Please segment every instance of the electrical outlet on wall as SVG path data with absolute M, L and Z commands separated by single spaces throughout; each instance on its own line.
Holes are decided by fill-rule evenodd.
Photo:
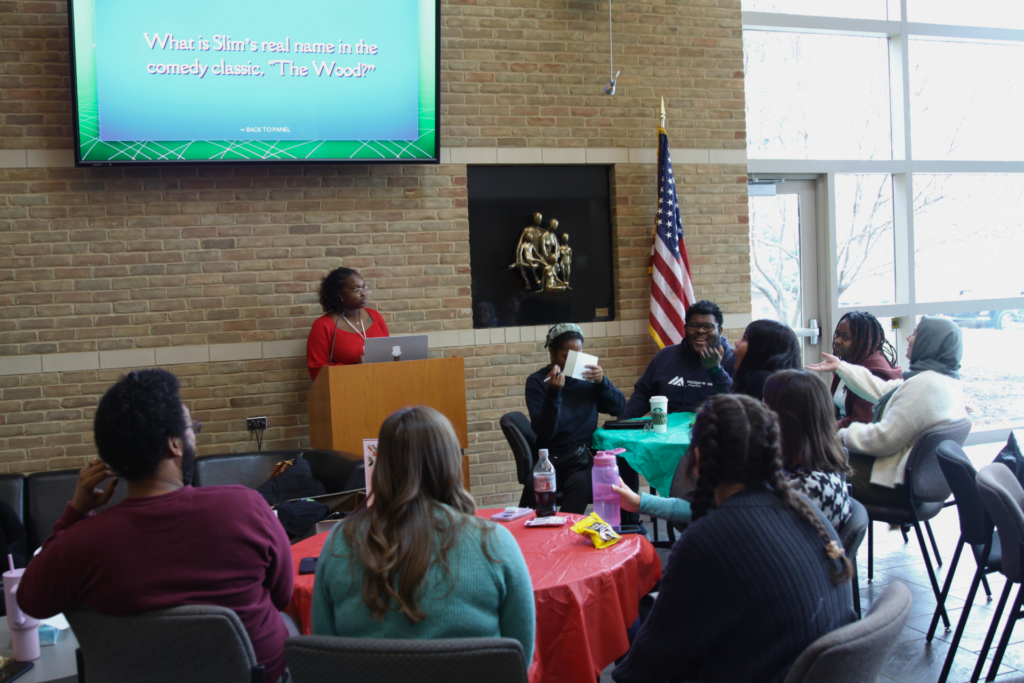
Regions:
M 247 431 L 254 431 L 268 428 L 267 427 L 267 419 L 265 416 L 248 418 L 247 419 Z

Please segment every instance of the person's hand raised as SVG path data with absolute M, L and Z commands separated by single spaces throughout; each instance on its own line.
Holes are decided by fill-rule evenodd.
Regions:
M 807 365 L 806 369 L 814 371 L 825 372 L 834 372 L 839 368 L 841 360 L 837 356 L 823 352 L 821 356 L 825 359 L 819 363 Z
M 639 511 L 641 496 L 630 489 L 620 477 L 618 485 L 611 484 L 611 489 L 620 495 L 620 505 L 621 509 L 634 513 Z
M 113 495 L 118 482 L 117 477 L 103 489 L 98 488 L 99 484 L 108 478 L 116 476 L 101 459 L 95 458 L 80 471 L 76 488 L 71 504 L 79 514 L 85 515 L 95 509 L 108 503 Z
M 597 365 L 585 365 L 586 368 L 582 374 L 583 379 L 589 382 L 598 383 L 602 383 L 604 376 L 603 369 Z
M 722 355 L 718 349 L 713 347 L 706 347 L 700 353 L 701 364 L 704 368 L 710 370 L 720 366 L 722 359 Z
M 549 387 L 559 389 L 563 388 L 565 383 L 565 376 L 562 372 L 562 370 L 557 364 L 553 364 L 551 369 L 545 380 Z

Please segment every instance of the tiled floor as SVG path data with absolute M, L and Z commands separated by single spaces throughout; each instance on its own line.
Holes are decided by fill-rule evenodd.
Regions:
M 912 531 L 906 545 L 899 531 L 890 532 L 886 524 L 875 525 L 875 573 L 873 583 L 867 583 L 867 539 L 858 553 L 858 571 L 861 578 L 861 604 L 865 611 L 892 581 L 901 581 L 912 590 L 913 599 L 911 614 L 891 657 L 882 669 L 878 683 L 934 683 L 938 680 L 954 631 L 945 632 L 940 624 L 935 637 L 929 645 L 926 635 L 936 604 L 919 547 Z M 969 681 L 995 608 L 1005 583 L 1001 573 L 988 576 L 994 599 L 988 600 L 980 587 L 949 678 L 949 683 L 963 683 Z M 959 535 L 959 525 L 955 508 L 947 508 L 931 523 L 945 565 L 939 571 L 940 587 L 946 577 Z M 956 628 L 976 567 L 969 551 L 965 551 L 958 566 L 947 604 L 952 630 Z M 1018 621 L 997 676 L 998 681 L 1024 683 L 1024 622 Z M 999 450 L 998 446 L 987 445 L 967 448 L 968 455 L 978 468 L 991 462 Z M 610 667 L 602 673 L 601 683 L 613 683 Z M 1004 611 L 996 638 L 997 644 L 1009 609 L 1009 605 Z M 1018 588 L 1013 587 L 1009 601 L 1015 599 Z M 987 663 L 981 677 L 983 681 L 989 669 Z M 660 551 L 664 563 L 668 551 Z M 994 643 L 988 657 L 995 653 Z

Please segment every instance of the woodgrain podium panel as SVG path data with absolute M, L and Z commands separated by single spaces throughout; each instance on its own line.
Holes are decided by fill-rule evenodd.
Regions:
M 429 406 L 446 416 L 452 424 L 462 449 L 468 448 L 468 440 L 464 364 L 463 357 L 323 367 L 308 393 L 308 403 L 311 447 L 363 453 L 362 439 L 378 438 L 380 426 L 386 418 L 398 409 L 413 406 Z M 465 487 L 469 489 L 468 458 L 463 454 L 462 468 Z

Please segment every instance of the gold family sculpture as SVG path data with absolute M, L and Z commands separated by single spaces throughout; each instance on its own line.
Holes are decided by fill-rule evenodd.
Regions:
M 557 219 L 550 219 L 546 227 L 542 226 L 543 214 L 535 213 L 532 218 L 532 224 L 523 229 L 516 250 L 515 262 L 509 265 L 509 269 L 518 268 L 524 280 L 527 289 L 532 290 L 536 285 L 537 291 L 561 291 L 570 289 L 569 280 L 571 271 L 572 251 L 568 244 L 570 235 L 562 233 L 560 242 L 557 233 L 558 223 Z

